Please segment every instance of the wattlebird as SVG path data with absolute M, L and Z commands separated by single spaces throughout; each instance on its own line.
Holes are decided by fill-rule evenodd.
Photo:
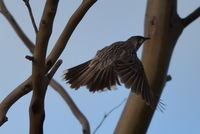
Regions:
M 77 89 L 83 86 L 87 86 L 90 92 L 101 91 L 105 91 L 106 89 L 110 90 L 118 84 L 120 86 L 120 82 L 124 84 L 126 88 L 131 88 L 131 91 L 142 97 L 142 98 L 148 105 L 154 106 L 155 104 L 154 98 L 149 86 L 148 81 L 145 74 L 142 62 L 138 59 L 137 55 L 137 51 L 143 43 L 144 41 L 150 39 L 147 37 L 137 36 L 133 36 L 128 39 L 129 40 L 116 42 L 98 51 L 97 52 L 94 58 L 77 66 L 71 68 L 64 71 L 64 79 L 67 83 L 71 84 L 71 88 Z

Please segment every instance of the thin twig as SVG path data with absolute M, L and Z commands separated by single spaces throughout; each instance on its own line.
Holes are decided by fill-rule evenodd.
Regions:
M 31 20 L 36 36 L 38 32 L 38 29 L 36 25 L 35 20 L 33 15 L 31 6 L 30 5 L 29 0 L 23 0 L 28 10 Z
M 97 131 L 101 126 L 105 120 L 111 113 L 122 105 L 127 99 L 126 97 L 125 99 L 124 99 L 116 106 L 112 108 L 109 112 L 105 114 L 101 121 L 94 131 L 93 134 L 95 134 Z

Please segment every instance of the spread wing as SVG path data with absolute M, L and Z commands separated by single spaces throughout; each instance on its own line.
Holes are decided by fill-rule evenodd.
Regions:
M 114 70 L 114 68 L 113 64 L 108 64 L 110 65 L 104 66 L 101 61 L 95 60 L 91 60 L 84 63 L 69 69 L 65 71 L 64 76 L 64 80 L 68 82 L 67 83 L 71 84 L 71 88 L 75 88 L 76 89 L 80 88 L 80 86 L 87 86 L 88 89 L 93 92 L 98 91 L 103 91 L 106 89 L 110 89 L 116 86 L 116 84 L 118 84 L 120 85 L 117 74 Z
M 118 76 L 115 70 L 115 62 L 118 57 L 119 57 L 119 53 L 121 53 L 121 47 L 124 45 L 121 45 L 125 42 L 116 42 L 111 45 L 106 47 L 101 50 L 98 51 L 95 57 L 91 60 L 72 68 L 68 69 L 64 74 L 64 78 L 70 85 L 71 83 L 71 88 L 73 88 L 77 89 L 81 86 L 87 86 L 88 89 L 93 92 L 98 91 L 103 91 L 106 89 L 110 89 L 116 85 L 116 84 L 120 84 L 118 78 Z
M 150 90 L 150 89 L 147 78 L 146 77 L 143 66 L 141 62 L 138 58 L 133 56 L 130 56 L 125 59 L 117 61 L 116 64 L 116 70 L 120 78 L 122 83 L 124 83 L 124 84 L 127 88 L 131 88 L 132 92 L 134 92 L 139 95 L 145 100 L 147 104 L 151 104 L 150 105 L 154 103 L 152 95 L 152 93 Z

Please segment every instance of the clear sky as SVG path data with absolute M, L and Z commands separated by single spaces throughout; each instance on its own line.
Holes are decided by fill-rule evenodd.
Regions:
M 77 91 L 71 90 L 61 79 L 62 72 L 66 69 L 79 64 L 90 59 L 95 55 L 96 51 L 116 41 L 125 40 L 131 36 L 136 35 L 143 35 L 144 21 L 144 17 L 146 5 L 146 1 L 142 0 L 99 0 L 89 11 L 77 28 L 67 46 L 61 57 L 64 61 L 54 78 L 61 83 L 66 89 L 74 100 L 77 105 L 89 120 L 92 133 L 101 120 L 105 113 L 118 104 L 128 96 L 130 90 L 126 89 L 122 86 L 117 90 L 93 94 L 88 92 L 84 87 Z M 199 39 L 200 35 L 200 18 L 184 30 L 177 43 L 173 54 L 169 70 L 169 73 L 172 77 L 172 81 L 168 82 L 161 97 L 166 105 L 166 109 L 164 113 L 156 111 L 147 134 L 196 134 L 200 133 L 199 124 L 200 126 L 200 110 L 199 106 L 200 98 L 200 64 L 199 57 L 200 43 Z M 31 73 L 31 62 L 24 58 L 26 55 L 30 55 L 29 51 L 25 48 L 3 16 L 0 14 L 0 38 L 1 42 L 0 49 L 0 59 L 1 63 L 0 70 L 0 101 L 2 101 L 11 91 L 28 77 Z M 46 119 L 44 125 L 44 130 L 45 134 L 66 133 L 77 134 L 81 134 L 81 126 L 69 109 L 61 97 L 52 89 L 48 88 L 45 102 L 46 114 Z M 7 114 L 9 119 L 0 129 L 0 134 L 27 134 L 29 130 L 29 116 L 28 111 L 31 95 L 31 93 L 29 93 L 14 104 Z M 70 1 L 60 0 L 59 7 L 48 51 L 50 51 L 70 16 L 82 0 Z M 34 41 L 35 36 L 28 14 L 27 10 L 22 0 L 14 0 L 10 1 L 6 1 L 6 4 L 20 25 L 28 36 Z M 96 134 L 111 134 L 115 128 L 124 105 L 111 114 L 105 121 Z M 186 0 L 178 0 L 178 12 L 181 17 L 185 17 L 196 8 L 200 6 L 200 0 L 194 0 L 190 1 Z M 34 15 L 38 25 L 44 3 L 39 1 L 31 1 Z M 137 55 L 141 55 L 141 48 Z

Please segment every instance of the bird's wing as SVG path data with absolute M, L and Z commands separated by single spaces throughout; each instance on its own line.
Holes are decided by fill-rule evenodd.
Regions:
M 116 84 L 120 85 L 116 71 L 115 72 L 113 64 L 111 64 L 103 68 L 98 68 L 97 66 L 95 73 L 92 78 L 87 84 L 87 88 L 91 91 L 93 92 L 98 91 L 104 91 L 108 89 L 108 90 L 112 89 L 116 87 Z
M 119 76 L 121 81 L 127 88 L 131 88 L 132 92 L 134 92 L 142 97 L 146 102 L 146 103 L 150 104 L 154 103 L 153 100 L 152 93 L 150 90 L 147 78 L 146 77 L 143 66 L 140 60 L 136 57 L 130 56 L 123 60 L 118 60 L 116 63 L 116 69 L 117 73 Z
M 71 88 L 75 88 L 76 89 L 80 88 L 80 86 L 87 86 L 87 87 L 91 92 L 100 91 L 104 91 L 105 89 L 109 89 L 113 88 L 116 84 L 116 83 L 120 85 L 117 74 L 116 73 L 114 70 L 114 66 L 111 64 L 107 65 L 109 66 L 104 66 L 101 61 L 98 61 L 98 59 L 93 59 L 74 67 L 69 69 L 64 72 L 64 80 L 68 82 L 67 83 L 71 84 Z
M 77 79 L 78 81 L 79 77 L 83 75 L 85 71 L 87 71 L 89 69 L 89 65 L 91 61 L 91 60 L 88 61 L 81 64 L 71 68 L 64 71 L 63 78 L 67 83 L 71 84 L 71 88 L 73 88 L 77 89 L 81 86 L 82 86 L 81 84 L 77 84 Z
M 89 65 L 91 67 L 87 70 L 89 71 L 83 74 L 86 75 L 82 78 L 88 77 L 86 76 L 91 76 L 88 80 L 84 80 L 85 84 L 89 90 L 94 92 L 97 91 L 103 91 L 113 89 L 116 85 L 116 84 L 120 85 L 120 82 L 119 82 L 117 73 L 115 69 L 115 61 L 118 60 L 118 59 L 123 52 L 121 51 L 125 51 L 122 49 L 123 47 L 124 42 L 120 41 L 121 42 L 116 42 L 109 46 L 108 46 L 97 52 L 96 56 L 93 58 Z M 88 75 L 91 74 L 93 75 Z

